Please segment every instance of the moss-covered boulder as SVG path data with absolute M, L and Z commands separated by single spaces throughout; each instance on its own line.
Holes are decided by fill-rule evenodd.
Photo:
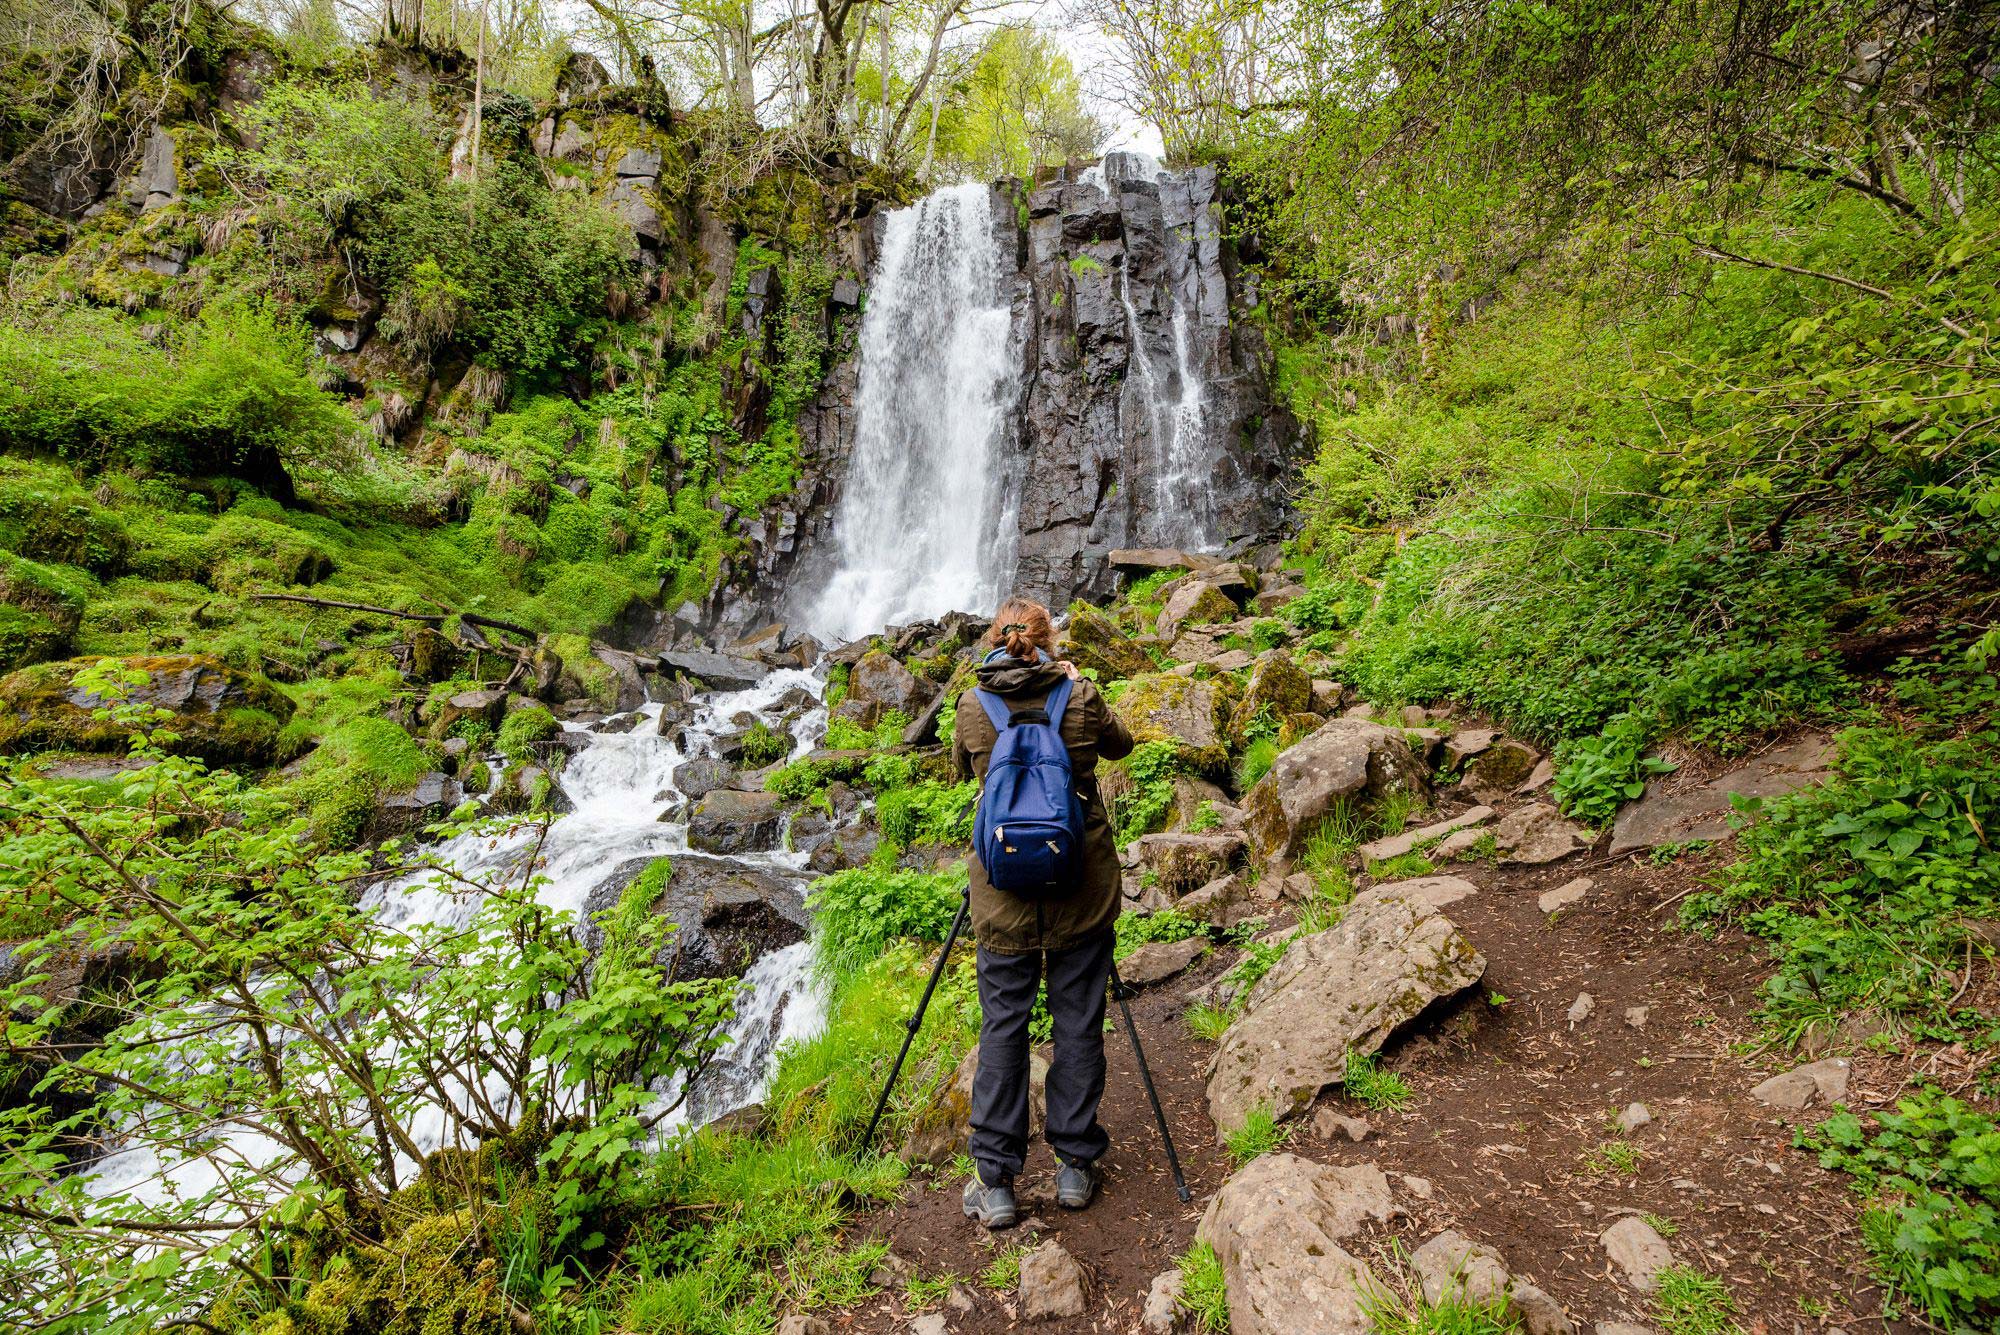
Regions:
M 1232 738 L 1238 746 L 1243 744 L 1251 727 L 1261 716 L 1271 723 L 1281 722 L 1290 715 L 1310 712 L 1312 697 L 1311 679 L 1287 656 L 1273 651 L 1261 657 L 1252 665 L 1243 696 L 1233 715 L 1230 727 Z
M 1228 757 L 1228 725 L 1234 703 L 1233 680 L 1225 677 L 1198 680 L 1191 676 L 1171 673 L 1153 673 L 1132 680 L 1113 707 L 1138 744 L 1167 740 L 1178 742 L 1187 755 L 1190 767 L 1204 773 L 1220 773 L 1226 768 Z
M 73 638 L 81 622 L 89 587 L 85 579 L 74 571 L 24 560 L 0 551 L 0 671 L 65 657 L 73 648 Z
M 1344 803 L 1365 812 L 1391 793 L 1423 793 L 1428 787 L 1427 773 L 1401 731 L 1358 719 L 1329 720 L 1315 732 L 1281 754 L 1269 772 L 1245 795 L 1246 825 L 1255 853 L 1281 872 L 1288 869 L 1313 833 Z
M 1167 598 L 1155 623 L 1155 632 L 1164 638 L 1172 637 L 1182 625 L 1232 621 L 1239 615 L 1237 605 L 1221 588 L 1198 580 L 1190 580 L 1175 587 Z
M 127 669 L 146 673 L 146 681 L 132 689 L 127 702 L 165 709 L 173 715 L 164 728 L 177 736 L 170 749 L 220 765 L 267 766 L 281 759 L 280 733 L 293 714 L 293 704 L 264 678 L 238 670 L 209 655 L 159 655 L 123 659 Z M 0 754 L 55 749 L 86 751 L 125 750 L 132 731 L 127 725 L 96 715 L 105 701 L 85 687 L 71 684 L 79 671 L 101 660 L 89 657 L 29 666 L 0 679 Z
M 1103 611 L 1088 605 L 1079 605 L 1073 610 L 1057 646 L 1058 657 L 1068 660 L 1080 669 L 1094 670 L 1101 681 L 1138 676 L 1154 670 L 1153 661 L 1143 648 L 1127 635 Z
M 854 666 L 850 674 L 847 701 L 865 707 L 873 704 L 880 713 L 895 711 L 915 717 L 933 697 L 936 688 L 913 673 L 886 652 L 875 650 L 864 655 Z

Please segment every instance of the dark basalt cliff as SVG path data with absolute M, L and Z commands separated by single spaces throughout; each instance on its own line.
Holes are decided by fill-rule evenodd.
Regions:
M 1301 461 L 1301 432 L 1270 390 L 1270 352 L 1260 328 L 1245 316 L 1257 303 L 1256 280 L 1222 230 L 1221 183 L 1212 167 L 1150 178 L 1116 178 L 1116 155 L 1108 191 L 1066 175 L 1031 189 L 1006 181 L 992 188 L 992 234 L 1011 311 L 1009 355 L 1021 369 L 998 453 L 1014 498 L 1015 588 L 1055 605 L 1110 589 L 1109 552 L 1120 547 L 1170 545 L 1222 548 L 1279 533 L 1288 521 L 1289 477 Z M 703 613 L 710 634 L 740 633 L 784 616 L 783 588 L 814 588 L 834 555 L 831 535 L 855 438 L 859 313 L 836 311 L 835 360 L 801 424 L 805 469 L 787 509 L 764 520 L 753 548 Z M 1160 418 L 1180 395 L 1183 365 L 1198 383 L 1202 469 L 1191 485 L 1164 487 Z M 851 249 L 872 267 L 883 217 L 858 223 Z

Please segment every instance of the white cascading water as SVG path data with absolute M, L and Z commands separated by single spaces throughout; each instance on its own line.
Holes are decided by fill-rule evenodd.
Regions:
M 1199 319 L 1199 275 L 1195 264 L 1168 264 L 1170 274 L 1177 268 L 1187 275 L 1186 292 L 1169 278 L 1163 299 L 1170 315 L 1171 347 L 1157 350 L 1149 345 L 1133 295 L 1129 265 L 1121 270 L 1118 284 L 1152 446 L 1151 476 L 1155 529 L 1138 536 L 1144 541 L 1201 552 L 1217 545 L 1211 487 L 1216 461 L 1216 446 L 1206 420 L 1208 388 L 1194 339 Z M 1122 180 L 1157 182 L 1163 192 L 1180 184 L 1177 177 L 1149 154 L 1116 151 L 1079 175 L 1078 181 L 1111 195 Z M 1196 236 L 1178 237 L 1167 227 L 1162 242 L 1171 258 L 1176 244 L 1185 247 L 1195 244 Z
M 1007 408 L 1019 379 L 1009 338 L 1011 315 L 995 250 L 991 194 L 983 185 L 949 187 L 889 216 L 862 323 L 855 440 L 843 496 L 832 526 L 833 572 L 803 616 L 816 636 L 846 642 L 891 625 L 996 603 L 1014 562 L 1011 503 L 998 458 Z
M 659 815 L 678 797 L 672 772 L 691 755 L 702 753 L 746 711 L 777 726 L 780 697 L 798 686 L 817 696 L 823 684 L 812 671 L 775 671 L 751 689 L 707 696 L 677 745 L 657 733 L 658 704 L 644 705 L 640 723 L 629 732 L 592 732 L 589 746 L 572 756 L 560 779 L 574 810 L 553 820 L 541 849 L 545 882 L 537 897 L 550 907 L 581 915 L 592 893 L 631 861 L 688 851 L 685 823 L 661 823 Z M 758 1099 L 774 1070 L 779 1045 L 815 1035 L 825 1021 L 826 997 L 812 967 L 812 945 L 806 940 L 765 955 L 746 972 L 725 1046 L 673 1116 L 658 1128 L 662 1134 L 703 1123 Z M 151 1147 L 135 1142 L 92 1164 L 92 1190 L 99 1195 L 123 1195 L 148 1204 L 195 1199 L 218 1184 L 216 1169 L 204 1159 L 164 1164 Z M 391 923 L 469 923 L 478 905 L 472 895 L 444 893 L 425 876 L 370 892 L 366 904 Z M 467 877 L 515 875 L 534 835 L 525 827 L 502 838 L 470 833 L 437 846 L 437 856 Z M 245 1164 L 272 1165 L 283 1152 L 279 1143 L 252 1130 L 234 1127 L 219 1131 L 217 1154 Z M 739 855 L 733 860 L 803 880 L 803 857 L 787 851 Z M 793 758 L 808 752 L 825 727 L 826 711 L 819 707 L 786 724 L 797 738 Z M 443 1143 L 447 1127 L 442 1110 L 416 1127 L 414 1137 L 426 1152 Z M 666 1098 L 682 1092 L 671 1086 L 658 1091 Z

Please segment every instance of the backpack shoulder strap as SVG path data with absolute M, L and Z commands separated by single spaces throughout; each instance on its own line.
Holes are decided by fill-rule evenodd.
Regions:
M 1044 706 L 1050 721 L 1050 726 L 1059 733 L 1065 711 L 1072 695 L 1073 681 L 1065 676 L 1050 693 Z
M 998 734 L 1003 733 L 1011 724 L 1011 710 L 1001 698 L 982 688 L 975 688 L 973 693 Z

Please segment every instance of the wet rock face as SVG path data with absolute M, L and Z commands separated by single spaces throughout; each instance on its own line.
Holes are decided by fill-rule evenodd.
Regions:
M 1062 179 L 1024 193 L 1011 181 L 993 189 L 991 242 L 1000 256 L 1001 282 L 1013 315 L 1008 346 L 1021 368 L 998 450 L 1013 500 L 1015 567 L 1011 588 L 1055 606 L 1111 591 L 1113 550 L 1163 547 L 1218 551 L 1237 539 L 1278 533 L 1288 519 L 1285 481 L 1304 454 L 1298 426 L 1270 392 L 1270 352 L 1257 326 L 1241 318 L 1260 298 L 1221 227 L 1223 185 L 1212 168 L 1198 168 L 1153 179 L 1113 177 L 1107 189 Z M 832 556 L 830 533 L 855 437 L 859 318 L 845 305 L 834 316 L 834 361 L 799 424 L 804 468 L 787 504 L 747 523 L 752 551 L 734 562 L 726 589 L 703 611 L 704 631 L 741 629 L 770 618 L 769 590 L 789 580 L 813 586 Z M 879 213 L 855 229 L 852 250 L 872 260 L 884 221 Z M 1199 464 L 1192 479 L 1175 473 L 1175 441 Z
M 661 963 L 672 965 L 670 980 L 739 977 L 758 957 L 804 939 L 809 922 L 798 883 L 766 869 L 726 858 L 677 853 L 651 911 L 672 921 L 678 930 L 664 946 Z M 639 858 L 620 866 L 586 901 L 582 917 L 584 942 L 594 953 L 603 946 L 603 931 L 597 916 L 616 905 L 624 891 L 649 867 L 651 859 Z

